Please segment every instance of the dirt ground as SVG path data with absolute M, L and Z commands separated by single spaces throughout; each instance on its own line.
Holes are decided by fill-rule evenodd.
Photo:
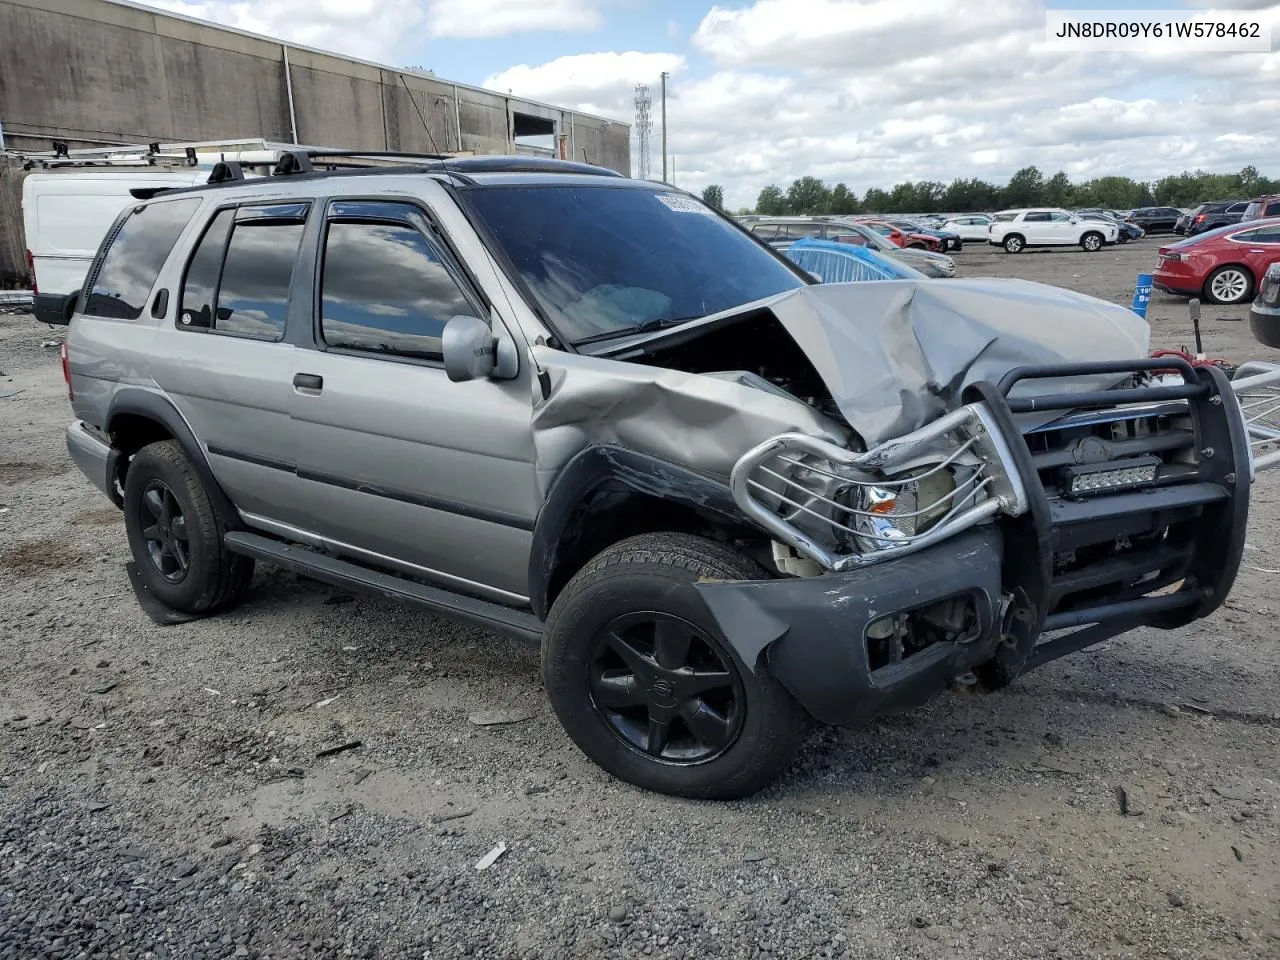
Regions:
M 69 415 L 53 332 L 27 317 L 0 319 L 0 958 L 77 957 L 778 957 L 933 958 L 1158 957 L 1225 960 L 1280 957 L 1280 653 L 1273 622 L 1280 613 L 1280 475 L 1257 480 L 1245 563 L 1229 603 L 1212 618 L 1175 633 L 1140 630 L 1049 666 L 990 698 L 950 695 L 919 711 L 853 730 L 816 729 L 794 768 L 773 788 L 744 803 L 696 803 L 647 794 L 612 780 L 582 757 L 559 728 L 540 689 L 537 650 L 403 608 L 345 595 L 273 569 L 260 569 L 249 602 L 229 615 L 181 626 L 157 627 L 139 610 L 123 573 L 128 552 L 119 515 L 72 466 L 61 439 Z M 972 247 L 956 255 L 961 275 L 1025 276 L 1129 304 L 1137 273 L 1154 265 L 1153 239 L 1091 255 L 1076 250 L 1011 256 Z M 1268 354 L 1249 337 L 1244 308 L 1204 308 L 1205 348 L 1238 361 Z M 1192 343 L 1185 304 L 1157 293 L 1149 311 L 1154 346 Z M 505 725 L 479 726 L 468 718 L 494 708 L 514 711 Z M 485 872 L 474 865 L 500 841 L 507 852 Z

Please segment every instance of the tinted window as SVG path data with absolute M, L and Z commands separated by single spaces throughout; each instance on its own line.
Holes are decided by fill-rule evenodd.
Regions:
M 1237 213 L 1242 213 L 1248 206 L 1248 202 L 1239 202 L 1231 205 L 1227 208 L 1226 212 L 1234 214 Z
M 122 224 L 102 260 L 84 309 L 84 315 L 133 320 L 140 316 L 152 288 L 173 245 L 202 202 L 198 198 L 188 198 L 149 204 L 132 213 Z
M 757 224 L 751 227 L 751 231 L 757 236 L 766 241 L 776 239 L 779 233 L 779 227 L 774 224 Z
M 303 223 L 282 223 L 244 221 L 235 223 L 228 246 L 217 297 L 215 328 L 220 332 L 257 339 L 277 341 L 283 338 L 292 276 L 304 227 Z
M 1046 222 L 1050 220 L 1050 214 L 1046 212 L 1036 211 L 1027 213 L 1024 218 L 1024 222 Z
M 1280 225 L 1270 225 L 1272 226 L 1261 227 L 1239 233 L 1233 235 L 1233 239 L 1245 243 L 1254 243 L 1263 244 L 1280 243 Z
M 177 320 L 178 326 L 184 329 L 205 330 L 213 326 L 213 306 L 227 240 L 235 215 L 234 208 L 218 212 L 200 241 L 187 268 Z
M 657 326 L 709 315 L 805 285 L 805 281 L 777 257 L 750 240 L 700 202 L 682 194 L 634 186 L 625 181 L 615 185 L 579 186 L 477 187 L 462 193 L 517 271 L 539 307 L 562 335 L 573 342 L 596 336 L 612 336 L 641 325 Z
M 1260 215 L 1267 217 L 1280 215 L 1280 201 L 1271 201 L 1265 205 L 1265 211 Z
M 477 313 L 449 271 L 439 250 L 417 229 L 406 224 L 335 222 L 328 227 L 322 283 L 321 333 L 329 346 L 389 353 L 426 359 L 441 359 L 441 333 L 446 322 L 455 315 Z
M 787 228 L 787 235 L 791 238 L 820 237 L 822 234 L 822 225 L 813 223 L 792 223 Z

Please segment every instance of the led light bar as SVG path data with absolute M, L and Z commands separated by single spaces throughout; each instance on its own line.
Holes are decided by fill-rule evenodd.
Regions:
M 1162 462 L 1159 457 L 1140 457 L 1105 463 L 1067 466 L 1063 471 L 1063 490 L 1066 495 L 1077 498 L 1143 488 L 1153 485 Z

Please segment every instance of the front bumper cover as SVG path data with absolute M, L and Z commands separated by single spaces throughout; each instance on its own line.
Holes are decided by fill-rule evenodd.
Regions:
M 951 680 L 990 658 L 1000 639 L 1002 545 L 997 529 L 990 525 L 982 530 L 967 532 L 929 550 L 849 573 L 760 581 L 704 582 L 696 586 L 722 631 L 749 669 L 755 668 L 763 651 L 771 672 L 817 721 L 848 726 L 885 713 L 919 706 L 940 693 Z M 898 663 L 872 670 L 869 660 L 866 631 L 872 623 L 894 613 L 904 613 L 955 597 L 971 600 L 978 625 L 967 643 L 940 642 Z

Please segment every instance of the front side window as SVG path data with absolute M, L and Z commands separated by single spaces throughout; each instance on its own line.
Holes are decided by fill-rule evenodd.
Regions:
M 1070 222 L 1072 218 L 1069 214 L 1058 212 L 1054 212 L 1050 214 L 1050 219 L 1054 222 Z M 1088 219 L 1102 219 L 1096 215 L 1091 215 Z
M 198 197 L 158 201 L 139 208 L 127 216 L 115 232 L 101 261 L 85 304 L 84 315 L 133 321 L 139 317 L 172 247 L 202 202 Z
M 670 325 L 717 313 L 806 285 L 796 271 L 701 203 L 686 195 L 624 182 L 617 184 L 584 185 L 484 186 L 463 189 L 462 197 L 525 285 L 534 302 L 561 337 L 575 343 Z
M 454 316 L 479 314 L 448 267 L 443 252 L 416 227 L 406 222 L 330 222 L 325 243 L 321 304 L 321 333 L 328 346 L 436 361 L 442 360 L 441 337 L 445 323 Z M 385 206 L 387 215 L 408 216 L 402 205 L 363 204 L 361 209 L 368 215 Z

